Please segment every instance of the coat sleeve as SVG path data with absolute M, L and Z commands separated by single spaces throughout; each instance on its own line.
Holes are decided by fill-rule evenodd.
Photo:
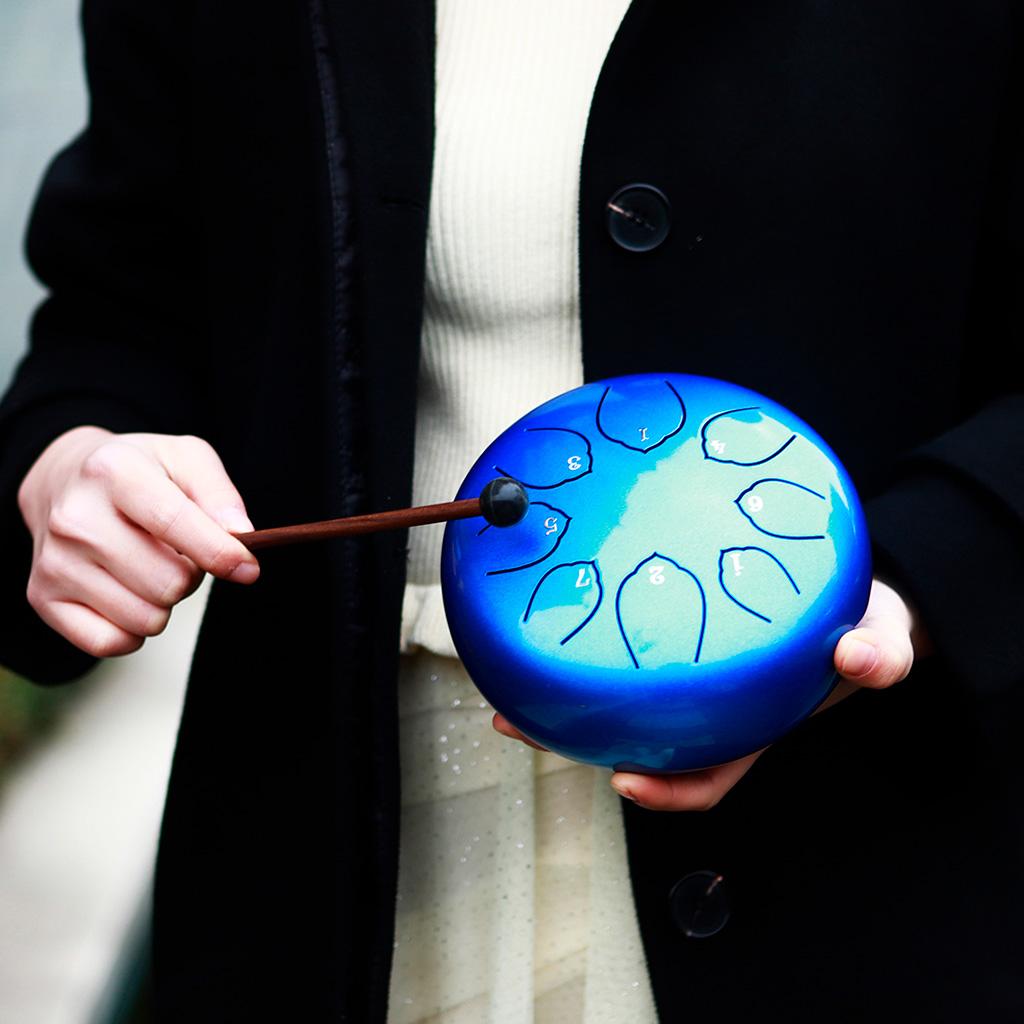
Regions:
M 1020 371 L 1024 339 L 1024 77 L 1018 36 L 1015 67 L 1010 77 L 995 148 L 992 178 L 976 255 L 976 278 L 967 323 L 964 364 L 960 367 L 965 409 L 955 426 L 907 454 L 884 490 L 864 502 L 879 574 L 915 601 L 938 657 L 944 658 L 955 675 L 983 697 L 1020 696 L 1024 677 L 1024 385 Z
M 27 470 L 50 441 L 74 426 L 90 424 L 120 432 L 203 433 L 204 387 L 200 372 L 201 333 L 198 238 L 187 113 L 189 89 L 183 61 L 188 4 L 159 0 L 83 0 L 82 23 L 90 106 L 87 127 L 49 164 L 35 200 L 25 240 L 28 263 L 49 291 L 30 322 L 29 346 L 0 405 L 0 664 L 32 680 L 49 684 L 74 679 L 96 662 L 41 621 L 24 596 L 31 562 L 31 538 L 17 508 L 17 490 Z

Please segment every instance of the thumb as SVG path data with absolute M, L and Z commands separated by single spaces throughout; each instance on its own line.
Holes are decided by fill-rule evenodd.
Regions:
M 844 634 L 837 645 L 834 661 L 840 675 L 860 685 L 875 688 L 885 688 L 905 678 L 913 665 L 914 653 L 910 633 L 910 617 L 900 597 L 891 591 L 898 605 L 887 599 L 873 603 L 857 627 Z

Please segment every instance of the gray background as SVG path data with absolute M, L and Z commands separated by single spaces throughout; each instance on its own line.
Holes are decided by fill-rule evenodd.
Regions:
M 174 611 L 168 628 L 133 655 L 101 661 L 70 706 L 51 735 L 20 762 L 0 796 L 0 1024 L 136 1024 L 149 1019 L 139 989 L 144 975 L 151 873 L 164 794 L 188 666 L 208 590 L 208 581 Z M 16 364 L 27 349 L 29 318 L 45 292 L 24 263 L 24 236 L 31 205 L 47 165 L 84 127 L 87 110 L 79 26 L 79 0 L 0 0 L 0 391 L 5 391 Z M 0 675 L 0 687 L 29 685 Z
M 0 0 L 0 312 L 0 390 L 5 390 L 15 365 L 26 349 L 29 317 L 44 293 L 26 265 L 23 253 L 24 232 L 31 204 L 47 164 L 84 126 L 87 108 L 82 63 L 77 0 Z

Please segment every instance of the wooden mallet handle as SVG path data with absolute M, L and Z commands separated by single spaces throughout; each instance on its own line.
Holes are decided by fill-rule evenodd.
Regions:
M 277 546 L 427 524 L 482 515 L 491 525 L 508 526 L 518 522 L 525 516 L 529 502 L 525 489 L 519 482 L 507 477 L 500 477 L 487 482 L 479 497 L 404 509 L 392 510 L 297 525 L 265 529 L 234 535 L 251 551 Z

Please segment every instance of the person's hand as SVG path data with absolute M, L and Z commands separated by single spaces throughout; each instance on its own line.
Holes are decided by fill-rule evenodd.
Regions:
M 17 497 L 21 514 L 33 538 L 33 558 L 27 589 L 28 602 L 46 623 L 80 649 L 98 657 L 128 654 L 165 628 L 173 606 L 196 590 L 205 572 L 240 583 L 251 583 L 259 576 L 259 565 L 250 551 L 230 534 L 253 530 L 241 498 L 212 447 L 199 437 L 140 433 L 115 434 L 96 426 L 81 426 L 61 434 L 38 457 L 22 481 Z
M 930 652 L 930 641 L 918 622 L 916 614 L 891 586 L 875 578 L 872 582 L 867 608 L 860 622 L 840 638 L 834 654 L 834 664 L 841 678 L 827 699 L 815 710 L 816 715 L 862 687 L 885 688 L 904 679 L 911 669 L 915 656 Z M 621 772 L 613 773 L 609 782 L 617 792 L 646 808 L 654 810 L 709 810 L 744 776 L 766 747 L 740 759 L 707 769 L 672 775 L 651 775 Z M 545 749 L 519 732 L 499 712 L 491 719 L 495 729 L 505 735 L 523 741 L 538 749 Z

